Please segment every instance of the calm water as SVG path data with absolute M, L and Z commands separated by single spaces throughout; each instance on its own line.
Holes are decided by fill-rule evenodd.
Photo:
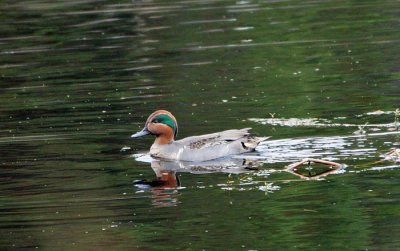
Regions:
M 0 3 L 0 233 L 0 250 L 40 249 L 44 250 L 400 250 L 400 163 L 384 159 L 383 154 L 400 145 L 395 110 L 400 107 L 399 66 L 400 44 L 399 1 L 354 0 L 300 1 L 256 1 L 198 0 L 168 1 L 155 0 L 109 1 L 92 0 L 80 1 L 15 1 L 5 0 Z M 179 138 L 231 128 L 252 127 L 255 134 L 272 138 L 258 148 L 258 153 L 245 156 L 254 170 L 243 169 L 241 158 L 200 165 L 154 162 L 144 155 L 153 141 L 151 137 L 132 140 L 130 134 L 139 130 L 150 113 L 161 108 L 170 110 L 177 117 L 180 127 Z M 317 179 L 302 179 L 286 170 L 286 166 L 306 157 L 321 158 L 345 164 L 341 170 Z M 160 185 L 153 182 L 162 171 L 169 178 L 168 184 Z M 304 171 L 305 175 L 312 176 L 323 172 L 316 168 Z M 212 168 L 229 164 L 230 168 Z

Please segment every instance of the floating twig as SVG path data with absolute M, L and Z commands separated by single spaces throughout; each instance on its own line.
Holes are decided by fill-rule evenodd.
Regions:
M 310 158 L 309 158 L 302 159 L 304 160 L 289 165 L 285 170 L 289 172 L 304 179 L 317 179 L 319 178 L 333 173 L 336 172 L 344 167 L 342 164 L 330 161 L 318 159 Z M 318 174 L 314 175 L 311 174 L 312 166 L 311 168 L 311 163 L 317 163 L 329 166 L 329 167 L 330 168 L 325 171 Z M 303 174 L 298 171 L 298 168 L 306 163 L 309 177 Z

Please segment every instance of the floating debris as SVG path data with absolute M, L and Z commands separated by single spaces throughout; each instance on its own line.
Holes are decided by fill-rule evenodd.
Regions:
M 259 190 L 264 192 L 267 193 L 274 193 L 272 192 L 276 191 L 280 190 L 280 186 L 275 185 L 272 183 L 265 183 L 265 185 L 261 186 L 258 187 Z
M 335 162 L 325 160 L 309 158 L 306 158 L 302 160 L 302 161 L 294 163 L 288 166 L 285 170 L 289 172 L 304 179 L 318 179 L 324 176 L 326 176 L 333 173 L 336 173 L 341 170 L 346 166 Z M 311 166 L 312 162 L 314 164 L 322 164 L 323 168 L 320 167 L 316 168 Z M 307 165 L 307 167 L 302 170 L 302 165 Z
M 384 158 L 382 159 L 385 161 L 397 162 L 400 162 L 400 149 L 396 148 L 393 148 L 392 150 L 380 156 Z
M 366 125 L 360 125 L 358 126 L 358 130 L 354 132 L 353 133 L 353 134 L 358 135 L 365 135 L 366 133 L 365 129 L 364 129 L 367 125 L 369 123 L 364 124 Z

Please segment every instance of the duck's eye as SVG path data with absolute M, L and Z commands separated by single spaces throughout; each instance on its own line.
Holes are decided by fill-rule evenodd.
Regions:
M 157 119 L 155 119 L 151 122 L 156 123 L 158 123 L 161 122 Z

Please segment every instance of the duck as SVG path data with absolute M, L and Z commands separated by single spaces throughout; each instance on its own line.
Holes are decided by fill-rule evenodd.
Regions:
M 131 135 L 131 138 L 136 138 L 148 135 L 153 135 L 156 137 L 154 142 L 150 148 L 150 156 L 157 159 L 173 160 L 180 161 L 200 162 L 217 159 L 225 157 L 254 151 L 259 143 L 270 137 L 258 137 L 252 136 L 249 132 L 251 128 L 233 129 L 204 135 L 192 136 L 175 141 L 178 133 L 178 124 L 176 119 L 172 113 L 166 110 L 158 110 L 149 115 L 142 130 Z

